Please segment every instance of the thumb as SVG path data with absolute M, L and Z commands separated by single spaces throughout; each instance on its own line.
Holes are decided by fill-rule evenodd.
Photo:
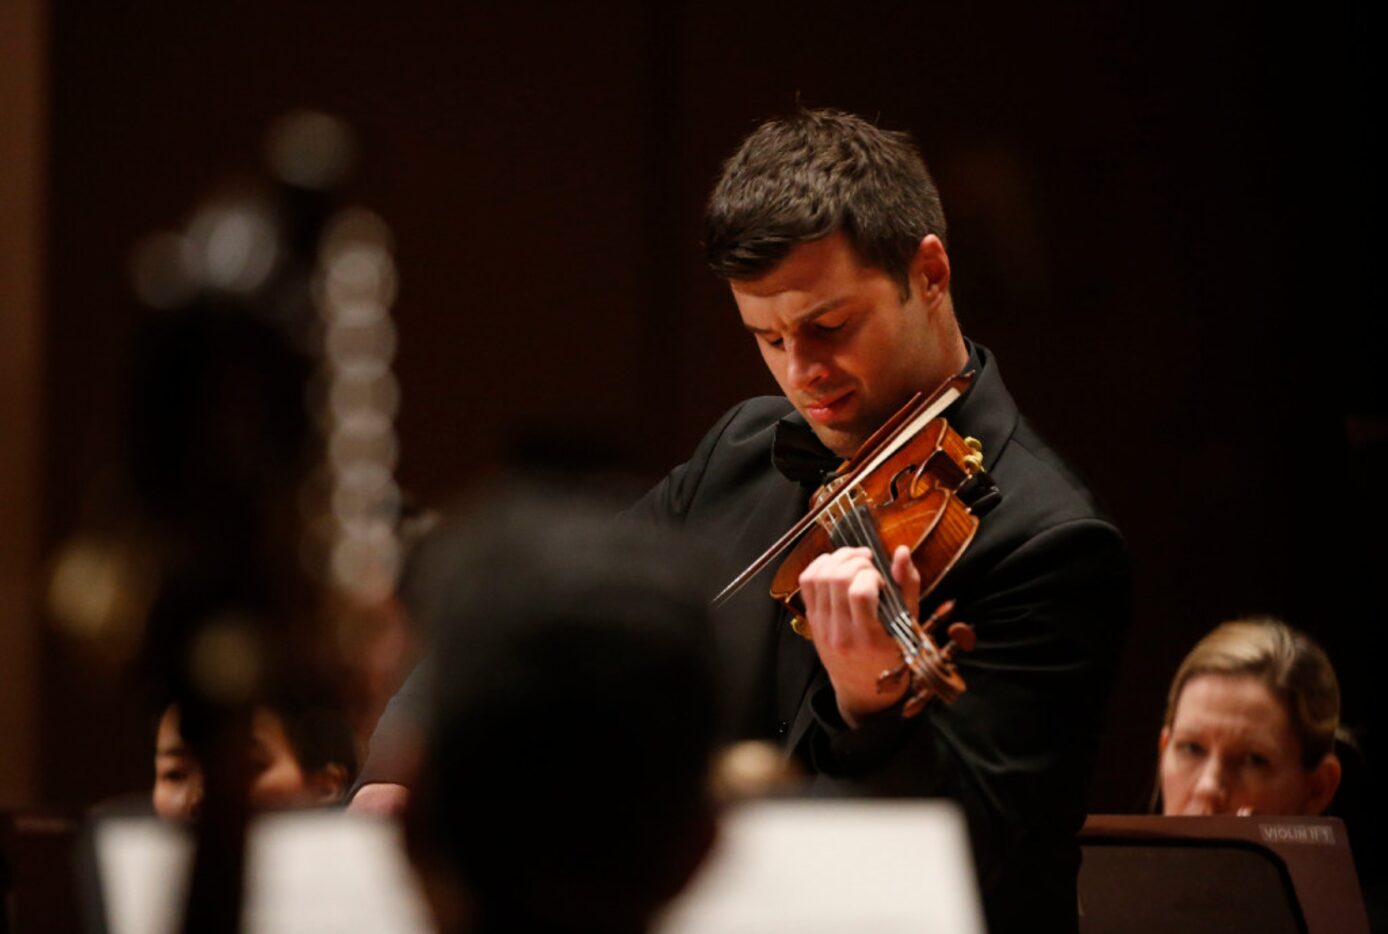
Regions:
M 892 575 L 902 594 L 904 602 L 914 616 L 918 614 L 920 597 L 921 579 L 912 559 L 912 552 L 904 545 L 899 545 L 894 554 L 892 562 Z

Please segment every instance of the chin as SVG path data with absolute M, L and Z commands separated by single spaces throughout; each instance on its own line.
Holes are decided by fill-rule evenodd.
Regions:
M 840 428 L 816 424 L 811 421 L 811 427 L 818 439 L 837 456 L 846 459 L 855 453 L 861 446 L 867 435 L 852 427 L 846 427 Z

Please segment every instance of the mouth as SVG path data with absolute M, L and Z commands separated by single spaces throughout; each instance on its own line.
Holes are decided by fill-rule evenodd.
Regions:
M 850 402 L 856 394 L 850 388 L 813 400 L 807 400 L 804 404 L 804 410 L 806 417 L 815 422 L 827 424 L 841 418 L 847 410 Z

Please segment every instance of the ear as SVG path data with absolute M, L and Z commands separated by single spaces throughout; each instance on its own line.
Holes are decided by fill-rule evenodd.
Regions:
M 950 279 L 950 265 L 948 256 L 943 243 L 937 235 L 929 234 L 921 240 L 911 264 L 910 273 L 913 285 L 928 305 L 933 305 L 948 294 Z
M 1159 735 L 1158 747 L 1159 759 L 1164 753 L 1170 739 L 1171 731 L 1169 726 L 1164 726 Z
M 347 771 L 340 763 L 330 763 L 304 776 L 309 805 L 325 805 L 337 803 L 345 797 L 349 784 Z
M 1322 814 L 1334 797 L 1342 778 L 1342 766 L 1337 756 L 1333 752 L 1326 755 L 1310 774 L 1309 789 L 1305 813 L 1312 816 Z

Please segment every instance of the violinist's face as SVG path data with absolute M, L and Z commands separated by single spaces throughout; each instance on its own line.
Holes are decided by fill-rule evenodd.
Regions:
M 1283 705 L 1260 679 L 1246 675 L 1203 674 L 1191 678 L 1180 693 L 1171 726 L 1163 729 L 1160 740 L 1160 775 L 1164 814 L 1194 816 L 1227 814 L 1316 815 L 1326 807 L 1338 784 L 1339 764 L 1331 755 L 1317 768 L 1307 771 L 1301 763 L 1301 748 Z
M 764 359 L 783 392 L 829 449 L 845 458 L 918 390 L 931 390 L 960 369 L 968 357 L 956 325 L 948 289 L 949 265 L 943 246 L 934 234 L 924 239 L 910 269 L 910 294 L 903 300 L 898 283 L 880 269 L 863 266 L 842 234 L 836 234 L 796 246 L 774 270 L 759 279 L 732 281 L 731 288 L 745 326 L 755 336 Z

